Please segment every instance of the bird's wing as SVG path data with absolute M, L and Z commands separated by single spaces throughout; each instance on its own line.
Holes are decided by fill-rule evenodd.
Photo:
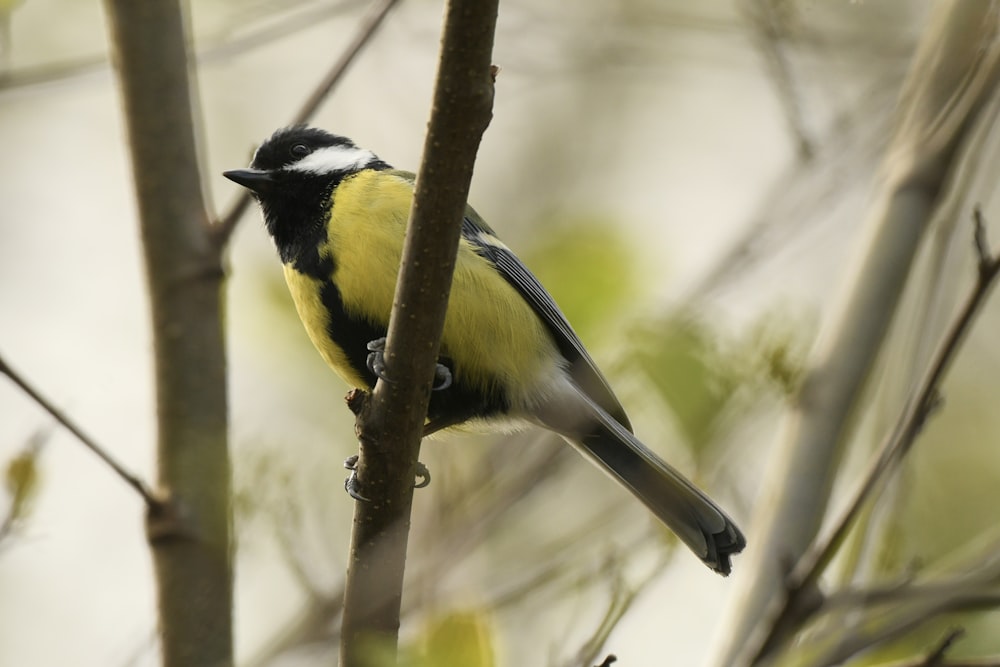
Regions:
M 514 253 L 499 240 L 493 231 L 471 206 L 467 206 L 461 234 L 479 255 L 491 263 L 508 283 L 514 287 L 531 306 L 550 332 L 559 350 L 569 363 L 569 372 L 572 379 L 583 392 L 621 425 L 631 432 L 632 427 L 624 409 L 568 321 L 552 298 L 538 280 L 517 257 Z M 415 173 L 399 170 L 391 170 L 394 175 L 414 185 Z
M 537 279 L 509 248 L 498 239 L 489 227 L 471 207 L 467 207 L 467 212 L 463 222 L 462 235 L 479 255 L 494 265 L 503 278 L 516 289 L 531 306 L 550 332 L 559 350 L 569 363 L 569 373 L 578 387 L 606 412 L 628 430 L 633 430 L 625 411 L 570 324 L 553 299 Z

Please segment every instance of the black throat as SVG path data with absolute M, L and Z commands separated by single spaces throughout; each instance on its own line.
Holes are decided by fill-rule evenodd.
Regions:
M 342 177 L 297 175 L 295 179 L 290 179 L 273 193 L 259 199 L 266 227 L 274 242 L 280 258 L 283 264 L 290 264 L 302 273 L 318 277 L 320 260 L 318 248 L 327 236 L 326 225 L 331 213 L 332 203 L 332 194 Z

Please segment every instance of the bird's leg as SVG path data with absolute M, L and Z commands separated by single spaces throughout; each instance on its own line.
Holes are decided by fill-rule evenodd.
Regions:
M 385 336 L 368 343 L 366 347 L 369 352 L 366 361 L 367 367 L 376 377 L 387 382 L 391 382 L 385 374 L 385 361 L 384 356 L 386 341 Z M 451 371 L 445 364 L 437 363 L 435 368 L 434 383 L 431 391 L 441 391 L 451 386 L 453 380 Z

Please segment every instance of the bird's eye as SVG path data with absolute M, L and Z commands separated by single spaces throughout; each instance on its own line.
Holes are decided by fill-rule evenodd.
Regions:
M 297 158 L 301 158 L 306 156 L 310 154 L 311 150 L 309 146 L 303 143 L 296 143 L 291 146 L 289 150 L 292 157 Z

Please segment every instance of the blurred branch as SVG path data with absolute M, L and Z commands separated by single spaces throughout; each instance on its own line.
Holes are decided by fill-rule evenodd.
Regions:
M 981 610 L 994 610 L 1000 607 L 1000 544 L 994 535 L 986 539 L 977 540 L 946 565 L 941 567 L 936 578 L 919 582 L 906 580 L 874 588 L 855 588 L 839 591 L 818 602 L 813 613 L 827 615 L 828 621 L 823 629 L 811 631 L 808 640 L 796 642 L 781 652 L 766 655 L 755 665 L 794 665 L 798 666 L 840 664 L 857 654 L 913 631 L 928 621 L 945 614 Z
M 639 583 L 628 585 L 624 582 L 613 561 L 609 561 L 604 568 L 603 577 L 612 579 L 611 590 L 611 598 L 608 603 L 608 607 L 598 626 L 573 658 L 566 662 L 566 667 L 589 664 L 598 658 L 613 631 L 638 598 L 641 593 L 645 591 L 653 580 L 662 574 L 665 561 L 661 561 L 652 566 Z M 615 654 L 609 654 L 602 664 L 606 665 L 617 660 Z
M 516 520 L 514 512 L 532 513 L 531 495 L 547 488 L 545 483 L 564 470 L 566 462 L 577 462 L 577 457 L 560 442 L 542 442 L 554 438 L 549 434 L 532 435 L 529 442 L 513 446 L 520 451 L 512 457 L 509 438 L 491 444 L 488 454 L 476 457 L 476 468 L 460 488 L 438 499 L 429 513 L 435 521 L 419 533 L 420 542 L 413 545 L 421 554 L 407 575 L 407 595 L 401 610 L 402 620 L 439 603 L 434 594 L 443 589 L 459 563 L 490 536 L 501 532 L 505 521 Z M 587 558 L 581 567 L 568 564 L 566 555 L 604 527 L 620 520 L 623 503 L 613 503 L 569 533 L 552 533 L 551 539 L 530 541 L 518 553 L 526 567 L 519 567 L 509 576 L 498 576 L 483 605 L 496 612 L 518 604 L 543 605 L 547 599 L 571 595 L 598 578 L 599 573 Z M 264 667 L 287 652 L 310 645 L 337 643 L 341 634 L 336 624 L 342 610 L 342 589 L 320 590 L 314 586 L 306 589 L 307 598 L 301 609 L 266 645 L 246 662 L 246 667 Z M 645 533 L 617 549 L 621 554 L 638 555 L 643 545 L 662 539 Z M 297 552 L 295 535 L 279 535 L 286 558 Z M 298 580 L 310 582 L 300 561 L 288 562 Z M 305 534 L 318 529 L 312 524 L 299 526 Z M 671 558 L 675 550 L 668 544 L 662 558 Z M 498 465 L 505 473 L 497 475 Z M 443 491 L 438 485 L 436 495 Z
M 795 243 L 805 247 L 810 237 L 822 233 L 821 224 L 834 225 L 845 235 L 853 231 L 828 213 L 843 205 L 845 190 L 867 188 L 878 155 L 882 153 L 891 130 L 891 106 L 903 74 L 892 69 L 867 88 L 857 104 L 840 110 L 826 131 L 814 145 L 815 155 L 809 162 L 796 161 L 776 176 L 762 204 L 750 216 L 749 222 L 708 267 L 684 296 L 684 302 L 699 303 L 712 294 L 745 281 L 750 271 L 782 252 L 795 253 Z
M 985 225 L 977 208 L 974 215 L 974 244 L 977 255 L 977 279 L 968 297 L 940 343 L 925 374 L 892 430 L 883 441 L 862 481 L 842 514 L 835 522 L 827 535 L 813 543 L 789 576 L 783 608 L 764 639 L 757 659 L 767 654 L 804 624 L 809 614 L 802 613 L 814 604 L 802 598 L 815 600 L 821 575 L 832 560 L 859 516 L 866 502 L 876 490 L 882 487 L 899 467 L 905 455 L 912 447 L 928 418 L 940 403 L 940 387 L 977 315 L 985 303 L 1000 272 L 1000 254 L 991 254 L 985 236 Z
M 325 2 L 314 8 L 296 12 L 287 12 L 285 5 L 280 5 L 288 16 L 270 25 L 248 31 L 237 37 L 228 37 L 233 30 L 227 31 L 227 35 L 203 41 L 216 43 L 196 49 L 193 60 L 200 65 L 211 63 L 257 49 L 306 29 L 312 28 L 320 21 L 343 13 L 359 4 L 356 0 L 337 0 L 333 2 Z M 92 74 L 105 72 L 110 69 L 111 64 L 107 55 L 102 53 L 80 57 L 69 60 L 0 71 L 0 95 L 29 87 L 62 82 Z
M 923 659 L 920 664 L 921 667 L 932 667 L 942 665 L 945 656 L 955 643 L 965 636 L 965 630 L 962 628 L 955 628 L 946 632 L 946 634 L 930 652 Z
M 835 313 L 830 316 L 797 399 L 797 410 L 762 488 L 771 490 L 758 513 L 755 530 L 757 549 L 753 551 L 738 584 L 738 602 L 716 662 L 732 666 L 760 646 L 759 633 L 768 631 L 783 596 L 786 565 L 798 561 L 814 539 L 824 517 L 841 452 L 850 437 L 864 391 L 906 283 L 915 254 L 942 196 L 960 145 L 994 91 L 1000 70 L 1000 50 L 994 4 L 955 1 L 936 4 L 901 94 L 898 125 L 884 163 L 886 180 L 879 207 L 872 212 L 866 247 Z
M 495 70 L 490 66 L 499 0 L 452 0 L 447 4 L 433 105 L 411 209 L 385 349 L 386 373 L 393 382 L 379 380 L 369 398 L 358 406 L 357 428 L 360 446 L 357 479 L 366 496 L 375 502 L 356 502 L 342 619 L 341 666 L 354 667 L 365 662 L 365 644 L 376 639 L 391 656 L 396 653 L 405 559 L 416 466 L 433 379 L 473 168 L 480 141 L 492 117 Z
M 142 498 L 150 510 L 157 508 L 160 502 L 146 483 L 137 476 L 129 471 L 110 454 L 107 449 L 102 446 L 89 436 L 64 413 L 43 396 L 26 378 L 9 366 L 5 359 L 0 355 L 0 374 L 5 375 L 30 398 L 73 435 L 88 449 L 96 455 L 123 481 L 135 490 Z
M 778 0 L 745 0 L 742 5 L 750 23 L 754 40 L 763 57 L 769 74 L 773 82 L 790 131 L 796 145 L 798 162 L 809 161 L 815 155 L 814 143 L 806 127 L 802 111 L 801 95 L 787 53 L 787 37 L 790 31 L 791 13 L 798 10 L 795 3 Z
M 1000 272 L 1000 253 L 992 256 L 985 240 L 985 227 L 978 207 L 974 214 L 974 236 L 978 262 L 977 279 L 965 302 L 938 346 L 923 380 L 918 385 L 915 394 L 904 409 L 895 427 L 879 448 L 870 468 L 844 513 L 835 523 L 826 539 L 818 540 L 802 559 L 792 575 L 792 581 L 804 587 L 814 586 L 842 543 L 865 502 L 896 470 L 922 430 L 927 419 L 941 403 L 940 388 L 975 319 L 990 294 Z
M 290 124 L 293 125 L 303 123 L 311 118 L 340 81 L 361 51 L 371 40 L 392 8 L 397 4 L 399 0 L 381 0 L 362 20 L 353 39 L 338 57 L 326 74 L 300 108 Z M 248 190 L 241 188 L 240 193 L 213 228 L 216 243 L 220 246 L 226 245 L 252 200 Z
M 151 309 L 158 426 L 157 451 L 158 487 L 170 500 L 147 515 L 146 530 L 155 566 L 162 659 L 164 667 L 222 667 L 233 664 L 232 610 L 233 606 L 231 475 L 228 445 L 226 362 L 222 315 L 223 273 L 221 248 L 213 242 L 201 182 L 195 136 L 195 115 L 187 36 L 180 0 L 105 0 L 124 108 Z
M 474 492 L 462 495 L 463 503 L 444 501 L 441 510 L 433 512 L 445 528 L 430 535 L 422 534 L 424 550 L 417 569 L 408 579 L 410 591 L 400 613 L 404 617 L 425 607 L 428 603 L 420 593 L 425 589 L 437 590 L 454 565 L 497 530 L 499 525 L 525 497 L 544 486 L 540 483 L 561 470 L 561 463 L 569 458 L 565 447 L 534 447 L 527 447 L 527 455 L 519 458 L 515 474 L 498 478 L 490 455 L 477 458 L 479 471 L 472 476 L 468 486 Z M 247 667 L 262 667 L 294 647 L 316 642 L 334 642 L 340 638 L 339 628 L 335 624 L 342 611 L 343 587 L 332 591 L 307 590 L 308 600 L 304 609 L 278 632 L 273 640 L 247 662 Z M 287 558 L 295 552 L 295 544 L 291 536 L 281 537 Z M 299 581 L 304 581 L 301 561 L 288 562 Z M 503 605 L 506 599 L 525 591 L 518 589 L 512 593 L 502 594 L 491 606 Z M 498 442 L 491 449 L 491 453 L 509 452 L 509 442 Z M 463 516 L 448 518 L 444 508 L 463 511 Z M 546 557 L 537 561 L 562 567 L 562 561 Z M 540 577 L 551 576 L 548 568 Z M 580 539 L 581 535 L 573 535 L 571 539 Z

